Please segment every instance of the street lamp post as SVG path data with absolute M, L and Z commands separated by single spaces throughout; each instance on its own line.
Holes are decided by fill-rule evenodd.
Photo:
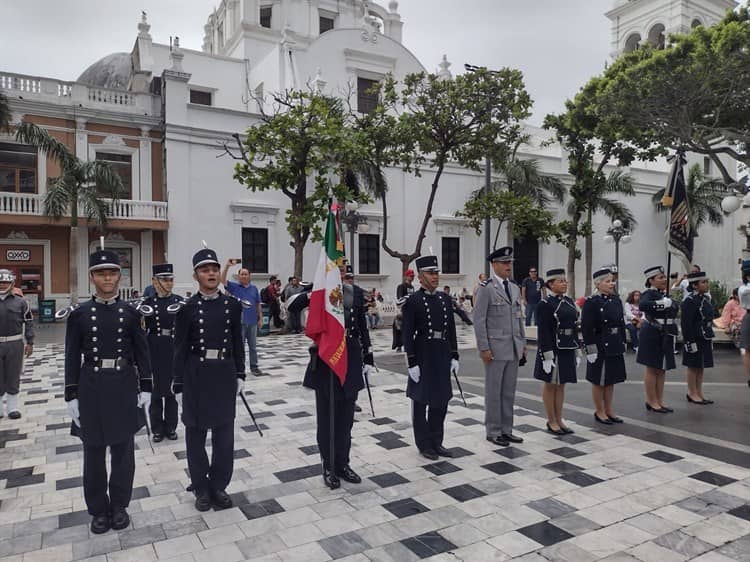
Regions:
M 359 206 L 356 202 L 347 202 L 344 211 L 340 216 L 340 220 L 347 228 L 350 238 L 349 250 L 345 252 L 350 264 L 354 267 L 354 253 L 355 233 L 359 231 L 364 233 L 370 229 L 367 223 L 367 218 L 358 212 Z
M 624 226 L 621 220 L 615 219 L 613 222 L 611 227 L 607 230 L 607 234 L 603 238 L 605 242 L 614 242 L 615 246 L 615 266 L 618 272 L 618 281 L 619 279 L 619 247 L 621 242 L 624 244 L 629 243 L 631 239 L 630 230 Z
M 485 167 L 485 178 L 484 193 L 486 197 L 489 196 L 491 184 L 492 169 L 491 168 L 491 161 L 489 153 L 486 158 Z M 491 232 L 491 220 L 488 215 L 484 220 L 485 242 L 485 256 L 489 256 L 491 252 L 490 240 Z M 486 67 L 481 67 L 466 63 L 465 62 L 464 67 L 467 72 L 475 72 L 481 69 L 487 70 Z M 489 277 L 490 269 L 490 265 L 489 261 L 485 260 L 485 274 Z M 488 111 L 491 111 L 491 107 L 488 107 Z M 491 73 L 494 71 L 488 71 Z

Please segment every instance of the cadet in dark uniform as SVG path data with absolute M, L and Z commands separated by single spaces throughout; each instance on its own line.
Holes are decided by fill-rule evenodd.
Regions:
M 80 436 L 83 442 L 83 489 L 89 515 L 93 516 L 91 531 L 96 534 L 126 528 L 130 521 L 126 509 L 131 498 L 135 466 L 134 435 L 145 423 L 145 412 L 151 399 L 152 378 L 148 347 L 140 316 L 136 309 L 118 298 L 120 274 L 119 256 L 114 252 L 101 249 L 90 256 L 90 278 L 95 288 L 95 296 L 70 312 L 66 328 L 65 351 L 65 398 L 70 416 L 73 420 L 72 433 Z M 106 447 L 110 448 L 111 474 L 107 482 Z
M 421 288 L 409 296 L 403 307 L 402 339 L 407 357 L 409 378 L 407 385 L 407 395 L 412 401 L 412 419 L 416 445 L 423 456 L 434 461 L 440 456 L 453 457 L 452 452 L 443 447 L 444 424 L 448 403 L 452 397 L 451 372 L 457 373 L 459 368 L 456 331 L 450 297 L 438 289 L 439 277 L 438 261 L 436 256 L 424 256 L 415 260 Z
M 171 440 L 177 440 L 178 404 L 171 390 L 173 373 L 174 337 L 174 329 L 175 315 L 168 313 L 167 308 L 183 301 L 181 297 L 172 293 L 174 282 L 173 264 L 165 264 L 153 265 L 152 285 L 156 292 L 155 296 L 144 299 L 144 303 L 153 309 L 153 314 L 145 317 L 144 321 L 146 329 L 154 380 L 154 391 L 149 412 L 154 442 L 161 442 L 165 435 Z
M 175 338 L 173 391 L 182 407 L 182 420 L 185 427 L 188 466 L 196 499 L 195 506 L 200 511 L 208 511 L 212 503 L 219 508 L 230 508 L 233 502 L 225 490 L 230 482 L 233 470 L 234 424 L 237 397 L 244 389 L 245 370 L 241 320 L 242 306 L 240 301 L 219 291 L 220 265 L 214 250 L 202 249 L 193 256 L 194 279 L 198 282 L 198 291 L 178 310 L 175 322 Z M 205 448 L 207 433 L 211 429 L 212 455 L 210 464 Z
M 15 420 L 21 418 L 18 401 L 24 356 L 29 357 L 33 351 L 34 333 L 33 319 L 29 303 L 22 297 L 14 294 L 13 287 L 15 280 L 15 275 L 9 270 L 0 268 L 0 419 L 4 414 L 2 399 L 7 398 L 7 405 L 8 417 Z
M 743 319 L 740 330 L 740 349 L 747 378 L 747 383 L 750 387 L 750 260 L 742 260 L 741 267 L 742 284 L 738 288 L 738 293 L 741 307 L 745 309 L 746 313 Z
M 571 298 L 566 296 L 568 286 L 565 269 L 552 269 L 546 272 L 546 286 L 548 290 L 548 296 L 540 301 L 536 309 L 538 349 L 533 377 L 544 382 L 543 393 L 543 400 L 548 419 L 547 430 L 551 433 L 558 435 L 574 433 L 562 421 L 562 411 L 564 400 L 564 384 L 577 382 L 578 350 L 577 324 L 579 315 L 577 307 Z
M 639 334 L 639 347 L 636 357 L 636 362 L 645 366 L 644 382 L 647 410 L 662 413 L 671 413 L 673 409 L 666 407 L 663 400 L 664 393 L 665 375 L 667 370 L 675 369 L 674 344 L 677 333 L 676 318 L 679 308 L 667 295 L 668 281 L 661 266 L 653 266 L 644 271 L 646 291 L 642 292 L 638 308 L 644 313 L 645 319 Z
M 615 423 L 622 423 L 622 419 L 615 415 L 612 406 L 614 385 L 625 381 L 626 377 L 624 357 L 625 350 L 624 329 L 624 313 L 621 300 L 615 292 L 615 282 L 611 271 L 605 268 L 597 271 L 592 275 L 597 292 L 586 299 L 582 311 L 581 326 L 587 361 L 586 379 L 592 384 L 592 396 L 596 411 L 594 415 L 596 421 L 608 425 Z
M 342 387 L 340 380 L 324 361 L 317 356 L 317 346 L 310 347 L 311 359 L 303 380 L 304 387 L 315 389 L 317 421 L 317 441 L 323 464 L 323 478 L 326 485 L 332 489 L 340 488 L 340 479 L 356 484 L 361 483 L 361 478 L 350 466 L 351 432 L 354 420 L 355 405 L 359 391 L 365 387 L 364 376 L 369 376 L 373 370 L 374 363 L 366 317 L 364 291 L 358 286 L 353 284 L 351 266 L 346 266 L 345 280 L 342 284 L 347 353 L 347 369 L 345 381 Z M 331 427 L 333 431 L 334 450 L 332 455 L 331 449 Z
M 687 367 L 687 377 L 688 391 L 686 398 L 688 402 L 702 405 L 713 404 L 712 400 L 705 399 L 702 388 L 704 369 L 713 367 L 712 340 L 714 336 L 713 326 L 714 308 L 707 294 L 709 289 L 709 281 L 706 272 L 696 272 L 686 275 L 691 291 L 681 304 L 681 328 L 684 347 L 682 364 Z

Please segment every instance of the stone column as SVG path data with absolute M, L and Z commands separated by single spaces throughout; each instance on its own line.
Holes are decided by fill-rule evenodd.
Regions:
M 140 185 L 139 193 L 137 198 L 143 201 L 153 201 L 152 174 L 151 147 L 151 139 L 149 135 L 150 127 L 143 126 L 141 129 L 141 135 L 139 147 L 140 177 L 139 185 Z

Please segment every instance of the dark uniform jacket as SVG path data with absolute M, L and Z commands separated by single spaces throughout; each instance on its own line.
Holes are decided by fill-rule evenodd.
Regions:
M 191 297 L 177 313 L 175 323 L 173 378 L 176 392 L 183 392 L 183 403 L 182 420 L 186 426 L 204 429 L 221 426 L 235 419 L 237 378 L 245 379 L 244 351 L 241 322 L 242 304 L 232 296 L 218 292 L 208 298 L 199 293 Z
M 661 301 L 667 296 L 660 291 L 655 289 L 648 289 L 642 293 L 639 303 L 639 308 L 644 314 L 646 321 L 653 326 L 667 334 L 673 335 L 677 335 L 677 326 L 675 321 L 678 311 L 678 305 L 674 301 L 670 307 L 665 307 Z
M 691 293 L 682 301 L 681 308 L 681 328 L 684 345 L 708 341 L 714 338 L 713 324 L 714 312 L 713 306 L 709 298 L 705 295 L 700 295 L 696 293 Z
M 441 291 L 430 293 L 422 288 L 409 296 L 403 307 L 402 339 L 409 367 L 420 366 L 420 382 L 416 383 L 409 377 L 407 385 L 407 396 L 413 400 L 439 408 L 445 408 L 452 397 L 452 387 L 450 375 L 451 359 L 458 359 L 457 339 L 451 299 L 448 295 Z
M 71 312 L 67 321 L 65 345 L 65 401 L 79 398 L 80 432 L 75 425 L 72 432 L 79 435 L 87 445 L 98 446 L 117 444 L 123 442 L 143 427 L 145 420 L 142 409 L 137 406 L 138 391 L 152 392 L 152 374 L 146 337 L 141 325 L 141 317 L 135 308 L 118 298 L 107 301 L 96 298 L 83 303 Z
M 415 292 L 414 286 L 404 282 L 397 286 L 396 295 L 397 299 L 411 295 Z
M 624 333 L 625 327 L 623 305 L 618 295 L 610 295 L 594 294 L 585 301 L 582 312 L 581 326 L 584 343 L 586 347 L 586 354 L 598 353 L 600 357 L 615 356 L 625 354 L 625 343 Z
M 33 345 L 35 337 L 33 319 L 29 303 L 22 297 L 9 293 L 5 299 L 0 299 L 0 337 L 5 337 L 14 336 L 24 333 L 25 343 Z
M 352 286 L 351 304 L 347 295 L 348 286 L 344 284 L 344 316 L 346 333 L 347 353 L 347 372 L 345 382 L 342 386 L 338 377 L 334 376 L 327 364 L 318 357 L 316 345 L 310 348 L 311 359 L 304 376 L 303 386 L 320 391 L 327 397 L 331 386 L 331 378 L 333 378 L 334 400 L 356 400 L 358 392 L 365 387 L 363 375 L 363 364 L 373 365 L 374 363 L 366 317 L 365 299 L 363 290 L 357 285 Z
M 183 297 L 173 294 L 166 297 L 153 296 L 144 300 L 144 304 L 152 307 L 154 311 L 153 315 L 144 317 L 144 324 L 146 329 L 154 380 L 154 397 L 163 397 L 171 395 L 171 386 L 173 373 L 174 335 L 175 314 L 167 313 L 167 307 L 183 301 Z

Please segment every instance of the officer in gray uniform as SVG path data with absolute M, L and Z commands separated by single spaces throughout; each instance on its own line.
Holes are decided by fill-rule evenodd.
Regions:
M 522 443 L 523 439 L 512 434 L 514 401 L 516 390 L 518 366 L 525 363 L 526 357 L 524 315 L 522 310 L 520 289 L 511 279 L 513 252 L 512 247 L 503 247 L 493 252 L 487 259 L 491 262 L 492 270 L 490 278 L 480 283 L 477 291 L 473 314 L 474 328 L 477 346 L 485 366 L 485 423 L 487 440 L 501 446 L 507 446 L 511 443 Z
M 29 304 L 24 298 L 13 293 L 13 287 L 15 280 L 15 275 L 9 270 L 0 268 L 0 417 L 4 416 L 2 398 L 6 396 L 8 417 L 15 420 L 22 417 L 18 407 L 18 400 L 19 388 L 24 356 L 29 357 L 32 353 L 34 337 L 34 331 L 33 320 Z

